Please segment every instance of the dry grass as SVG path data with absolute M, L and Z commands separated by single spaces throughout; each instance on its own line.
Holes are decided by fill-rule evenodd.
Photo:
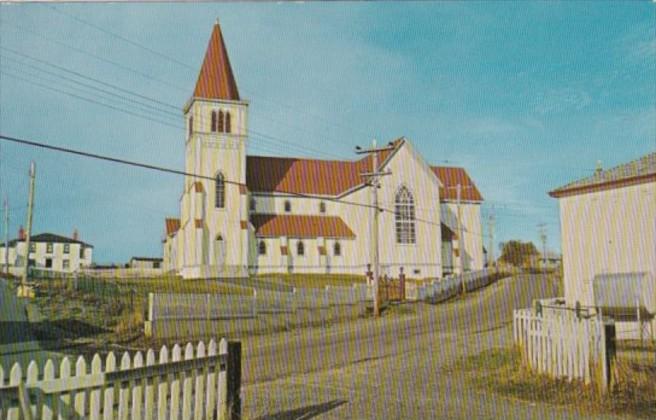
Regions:
M 450 368 L 453 370 L 463 372 L 470 383 L 487 391 L 524 400 L 576 407 L 582 411 L 594 414 L 606 413 L 627 414 L 640 418 L 656 418 L 656 368 L 653 363 L 647 365 L 633 361 L 626 361 L 619 353 L 615 369 L 615 381 L 610 394 L 602 395 L 593 385 L 586 385 L 581 381 L 570 381 L 562 379 L 555 379 L 548 376 L 531 372 L 522 366 L 520 352 L 516 349 L 493 349 L 474 356 L 463 359 Z
M 138 310 L 124 310 L 120 317 L 118 318 L 114 331 L 117 335 L 122 336 L 140 334 L 143 332 L 144 324 L 144 319 L 143 312 Z
M 351 286 L 355 283 L 366 283 L 366 277 L 361 275 L 341 274 L 277 274 L 275 275 L 262 275 L 261 278 L 271 278 L 277 281 L 282 282 L 295 287 L 314 288 L 322 288 L 326 286 Z

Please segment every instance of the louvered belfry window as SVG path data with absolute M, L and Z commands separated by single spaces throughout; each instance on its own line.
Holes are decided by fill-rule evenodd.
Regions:
M 215 196 L 215 208 L 225 208 L 225 181 L 224 177 L 222 173 L 218 173 L 216 177 Z

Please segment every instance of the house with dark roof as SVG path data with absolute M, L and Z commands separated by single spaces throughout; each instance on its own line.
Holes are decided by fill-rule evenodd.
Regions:
M 585 305 L 596 306 L 594 286 L 596 278 L 618 275 L 626 277 L 626 273 L 644 273 L 647 277 L 656 275 L 656 152 L 607 170 L 598 169 L 593 175 L 573 182 L 551 191 L 549 195 L 559 200 L 562 246 L 562 260 L 566 301 L 573 304 L 578 301 Z
M 93 259 L 93 245 L 80 240 L 76 229 L 71 237 L 50 233 L 43 233 L 30 236 L 29 253 L 29 266 L 39 269 L 68 273 L 76 271 L 81 268 L 91 267 Z M 27 252 L 25 231 L 20 227 L 17 238 L 8 242 L 8 246 L 6 250 L 4 243 L 0 244 L 0 263 L 4 269 L 7 261 L 10 273 L 18 275 L 22 273 Z
M 372 155 L 353 161 L 247 155 L 249 102 L 240 96 L 218 22 L 213 29 L 193 94 L 183 109 L 187 127 L 185 143 L 185 171 L 203 176 L 186 178 L 180 200 L 180 217 L 166 218 L 163 244 L 164 268 L 180 274 L 185 278 L 212 277 L 240 277 L 255 273 L 351 273 L 364 274 L 372 260 L 372 213 L 371 190 L 362 174 L 375 170 L 392 172 L 389 176 L 382 177 L 379 193 L 380 211 L 380 262 L 389 275 L 397 275 L 401 266 L 410 277 L 437 278 L 449 273 L 482 268 L 484 264 L 480 212 L 483 197 L 464 168 L 431 166 L 418 152 L 407 138 L 401 137 L 390 142 L 388 150 L 377 152 L 377 168 Z M 458 238 L 458 219 L 462 222 L 463 238 Z M 460 254 L 465 265 L 460 267 Z

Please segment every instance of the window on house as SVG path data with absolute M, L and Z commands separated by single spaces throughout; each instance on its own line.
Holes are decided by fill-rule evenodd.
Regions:
M 250 203 L 249 205 L 250 211 L 255 211 L 256 209 L 256 200 L 253 198 L 250 199 Z
M 70 244 L 64 244 L 64 254 L 69 254 L 70 252 Z
M 211 132 L 216 132 L 217 130 L 217 115 L 216 111 L 212 111 L 211 114 Z
M 319 203 L 319 209 L 320 213 L 325 213 L 326 211 L 326 205 L 323 201 Z
M 216 177 L 215 194 L 215 208 L 225 208 L 225 180 L 223 174 L 219 173 Z
M 335 242 L 333 251 L 334 256 L 341 256 L 341 245 L 339 242 Z
M 284 208 L 285 212 L 291 212 L 291 202 L 288 200 L 287 199 L 284 203 Z
M 224 115 L 223 111 L 219 111 L 218 114 L 218 132 L 224 132 Z
M 304 243 L 301 241 L 300 240 L 297 244 L 297 255 L 300 256 L 304 256 Z
M 231 133 L 231 115 L 230 113 L 226 111 L 225 118 L 225 132 L 227 133 Z
M 258 251 L 259 255 L 266 255 L 266 244 L 264 240 L 260 241 L 258 247 Z
M 47 243 L 46 250 L 47 253 L 53 253 L 53 244 L 51 243 Z
M 36 244 L 34 243 L 30 243 L 29 250 L 31 252 L 36 252 Z
M 395 198 L 395 216 L 396 238 L 396 242 L 400 244 L 413 244 L 416 242 L 415 219 L 415 211 L 413 195 L 404 185 L 397 192 Z
M 69 269 L 70 265 L 70 261 L 68 260 L 63 260 L 62 265 L 62 266 L 64 270 Z
M 80 247 L 79 258 L 82 259 L 84 258 L 84 249 L 81 245 Z

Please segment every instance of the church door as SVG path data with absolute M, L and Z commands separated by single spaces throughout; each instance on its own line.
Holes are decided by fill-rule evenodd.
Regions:
M 218 235 L 216 238 L 214 246 L 214 257 L 215 265 L 220 266 L 225 266 L 225 242 L 222 236 Z

